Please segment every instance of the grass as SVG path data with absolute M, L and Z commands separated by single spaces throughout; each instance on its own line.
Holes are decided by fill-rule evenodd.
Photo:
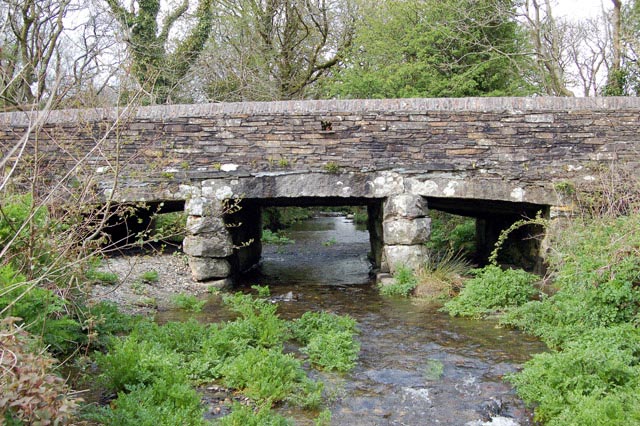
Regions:
M 100 284 L 105 285 L 114 285 L 118 283 L 119 279 L 118 275 L 112 272 L 98 270 L 94 269 L 90 269 L 86 274 L 86 278 L 91 282 Z
M 464 279 L 468 276 L 471 266 L 470 262 L 459 252 L 455 253 L 452 249 L 444 252 L 431 252 L 423 266 L 416 272 L 418 283 L 414 291 L 416 296 L 433 301 L 439 301 L 446 300 L 458 294 L 463 284 Z
M 155 270 L 150 270 L 143 272 L 140 277 L 140 278 L 143 282 L 150 283 L 157 283 L 159 280 L 159 273 Z

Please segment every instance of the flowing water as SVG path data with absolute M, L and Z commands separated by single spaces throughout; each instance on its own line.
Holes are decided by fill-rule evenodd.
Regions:
M 368 234 L 343 217 L 322 217 L 296 224 L 286 233 L 296 243 L 283 246 L 265 246 L 261 267 L 243 280 L 239 289 L 249 291 L 252 284 L 269 285 L 274 299 L 279 299 L 279 313 L 284 319 L 296 318 L 310 310 L 321 310 L 350 315 L 359 322 L 361 351 L 356 369 L 345 375 L 312 373 L 324 382 L 331 401 L 332 425 L 479 425 L 483 424 L 522 425 L 531 424 L 530 414 L 503 378 L 505 374 L 513 372 L 534 353 L 542 351 L 545 347 L 534 339 L 515 331 L 496 327 L 496 322 L 452 318 L 432 305 L 409 299 L 381 297 L 370 279 L 367 255 L 369 248 Z M 228 314 L 221 310 L 218 299 L 213 298 L 202 315 L 209 321 L 228 320 Z M 283 414 L 294 417 L 297 424 L 313 424 L 305 413 L 282 408 Z

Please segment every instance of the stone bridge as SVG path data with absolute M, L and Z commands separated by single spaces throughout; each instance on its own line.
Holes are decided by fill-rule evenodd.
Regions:
M 260 256 L 260 211 L 264 206 L 367 205 L 369 214 L 369 230 L 376 266 L 386 272 L 401 264 L 416 266 L 427 256 L 424 246 L 430 235 L 429 208 L 477 218 L 479 246 L 488 251 L 502 229 L 520 218 L 540 213 L 553 219 L 571 211 L 572 205 L 565 189 L 598 180 L 597 171 L 611 167 L 633 170 L 640 167 L 639 98 L 539 98 L 482 98 L 301 101 L 160 106 L 114 109 L 64 110 L 41 113 L 0 113 L 0 147 L 5 157 L 30 127 L 35 126 L 23 148 L 56 183 L 90 182 L 100 198 L 121 203 L 144 202 L 187 211 L 189 236 L 184 240 L 184 250 L 189 256 L 195 279 L 206 280 L 225 277 L 256 264 Z M 535 258 L 540 244 L 524 244 L 527 256 Z

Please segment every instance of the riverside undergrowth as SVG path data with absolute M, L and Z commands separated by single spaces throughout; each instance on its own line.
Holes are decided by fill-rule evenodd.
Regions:
M 255 296 L 239 293 L 223 297 L 224 304 L 239 315 L 237 319 L 222 324 L 202 324 L 193 319 L 185 322 L 176 322 L 160 325 L 148 321 L 140 322 L 128 336 L 113 339 L 106 353 L 96 355 L 95 360 L 101 372 L 100 378 L 104 388 L 118 397 L 107 407 L 91 410 L 86 417 L 108 424 L 132 425 L 136 424 L 163 425 L 175 424 L 196 425 L 209 424 L 204 419 L 199 394 L 193 390 L 199 384 L 217 382 L 248 397 L 255 409 L 251 411 L 236 405 L 228 419 L 219 420 L 221 424 L 285 424 L 286 420 L 270 412 L 275 405 L 284 404 L 316 410 L 322 403 L 323 384 L 309 378 L 303 368 L 305 353 L 312 365 L 325 370 L 346 371 L 353 367 L 360 347 L 354 337 L 356 333 L 355 321 L 349 317 L 323 313 L 308 313 L 298 320 L 288 321 L 279 318 L 276 305 L 267 300 L 268 291 L 267 287 L 257 287 L 259 294 Z M 303 347 L 297 352 L 284 352 L 284 343 L 294 340 Z M 317 342 L 331 341 L 332 345 L 320 347 Z
M 576 220 L 558 236 L 548 260 L 553 289 L 547 293 L 540 293 L 538 299 L 528 301 L 519 297 L 533 294 L 529 289 L 518 295 L 518 302 L 509 307 L 506 299 L 499 305 L 493 305 L 491 309 L 504 312 L 501 321 L 503 325 L 516 327 L 540 337 L 550 348 L 549 352 L 535 355 L 523 367 L 522 371 L 508 377 L 521 397 L 535 408 L 536 419 L 547 425 L 640 425 L 640 415 L 640 277 L 640 213 L 631 213 L 618 217 L 594 217 L 584 220 Z M 463 289 L 459 298 L 449 303 L 452 313 L 474 315 L 475 298 L 468 295 L 489 293 L 500 282 L 507 282 L 505 276 L 514 272 L 495 269 L 490 275 L 476 276 L 468 288 Z

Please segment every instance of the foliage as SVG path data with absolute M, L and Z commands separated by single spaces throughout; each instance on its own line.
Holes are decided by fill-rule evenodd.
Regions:
M 159 273 L 155 270 L 150 270 L 143 272 L 140 277 L 141 280 L 148 283 L 154 283 L 158 282 L 159 278 Z
M 475 277 L 465 282 L 464 287 L 458 296 L 445 304 L 443 309 L 453 316 L 468 316 L 479 317 L 509 308 L 521 305 L 528 301 L 537 291 L 533 284 L 540 279 L 535 275 L 526 272 L 522 270 L 515 270 L 511 269 L 503 270 L 499 267 L 494 265 L 490 265 L 483 268 L 470 271 Z
M 637 284 L 640 280 L 640 255 L 637 251 L 640 241 L 637 230 L 640 225 L 640 215 L 634 214 L 613 219 L 596 219 L 583 223 L 577 221 L 558 238 L 557 249 L 549 256 L 550 266 L 556 271 L 554 285 L 558 288 L 554 295 L 540 301 L 533 301 L 512 312 L 504 319 L 504 323 L 516 326 L 541 337 L 544 341 L 553 346 L 562 346 L 564 342 L 595 327 L 603 327 L 633 321 L 638 315 L 640 303 L 640 292 Z
M 92 268 L 86 272 L 86 278 L 91 282 L 98 283 L 104 285 L 113 285 L 118 283 L 119 279 L 118 275 L 112 272 L 106 271 L 97 270 Z
M 186 233 L 186 223 L 187 215 L 183 212 L 173 212 L 171 213 L 167 213 L 155 214 L 152 219 L 152 228 L 151 239 L 154 241 L 167 241 L 173 243 L 181 243 L 183 240 Z
M 522 39 L 514 19 L 514 3 L 509 0 L 477 0 L 428 1 L 416 2 L 405 0 L 394 2 L 371 2 L 358 24 L 351 49 L 328 89 L 329 95 L 350 98 L 450 97 L 522 95 L 530 91 L 518 69 L 524 58 L 520 53 Z
M 200 0 L 195 11 L 195 23 L 186 32 L 186 36 L 181 40 L 170 39 L 171 32 L 182 17 L 188 12 L 189 2 L 185 1 L 166 15 L 164 19 L 160 19 L 161 7 L 159 0 L 140 0 L 136 2 L 138 7 L 130 10 L 127 5 L 123 6 L 119 0 L 106 0 L 113 15 L 128 34 L 127 45 L 131 55 L 132 64 L 131 71 L 140 84 L 151 96 L 148 102 L 162 104 L 170 101 L 178 84 L 185 76 L 201 53 L 212 29 L 213 17 L 212 0 Z
M 240 354 L 223 367 L 222 372 L 224 385 L 240 390 L 248 397 L 261 402 L 274 402 L 288 399 L 297 394 L 304 395 L 314 401 L 319 401 L 322 386 L 310 381 L 302 368 L 301 363 L 290 354 L 283 354 L 280 348 L 250 348 Z
M 334 162 L 330 161 L 332 162 L 327 162 L 324 166 L 324 170 L 329 173 L 332 174 L 338 174 L 340 171 L 340 166 L 338 163 Z
M 290 426 L 292 423 L 285 418 L 275 413 L 268 407 L 262 407 L 256 410 L 248 406 L 235 403 L 232 407 L 232 413 L 226 416 L 214 423 L 219 426 Z
M 262 217 L 263 227 L 272 231 L 275 231 L 279 229 L 285 228 L 294 223 L 312 217 L 313 212 L 310 208 L 296 207 L 267 207 L 262 210 Z
M 300 351 L 308 355 L 311 364 L 325 370 L 334 370 L 344 372 L 351 370 L 355 365 L 361 345 L 353 338 L 357 332 L 355 320 L 348 316 L 341 316 L 324 312 L 307 312 L 292 324 L 292 331 L 295 338 L 305 345 Z
M 285 235 L 279 232 L 273 232 L 267 228 L 262 231 L 261 241 L 266 244 L 283 245 L 292 244 L 296 242 Z
M 68 302 L 55 294 L 50 290 L 36 287 L 15 271 L 11 264 L 0 267 L 0 311 L 6 316 L 11 316 L 20 318 L 27 329 L 42 339 L 43 344 L 49 347 L 54 353 L 68 353 L 82 344 L 86 342 L 86 337 L 83 333 L 81 325 L 70 313 Z
M 194 312 L 200 312 L 205 304 L 206 304 L 206 300 L 199 300 L 196 296 L 192 295 L 182 294 L 177 294 L 172 300 L 174 305 L 179 309 Z
M 41 348 L 31 336 L 21 328 L 15 326 L 16 318 L 9 317 L 0 321 L 0 424 L 3 419 L 11 424 L 47 425 L 62 425 L 71 424 L 73 414 L 77 406 L 77 402 L 68 396 L 69 390 L 63 379 L 55 375 L 51 371 L 56 361 L 45 352 Z
M 430 211 L 431 225 L 431 232 L 429 240 L 426 245 L 434 255 L 439 256 L 444 253 L 454 252 L 455 253 L 462 253 L 465 255 L 472 255 L 476 250 L 476 226 L 475 219 L 450 214 L 435 210 Z
M 177 425 L 198 426 L 207 424 L 203 418 L 204 410 L 200 402 L 200 396 L 188 382 L 167 382 L 160 378 L 148 385 L 137 385 L 128 388 L 128 392 L 119 393 L 116 402 L 111 409 L 103 409 L 86 416 L 103 424 L 130 426 L 140 425 L 147 426 L 173 426 Z
M 410 295 L 414 289 L 418 284 L 418 280 L 414 272 L 409 268 L 403 265 L 399 265 L 396 269 L 394 276 L 394 283 L 387 285 L 383 285 L 379 287 L 380 293 L 386 296 L 402 296 L 406 297 Z
M 620 425 L 637 424 L 640 420 L 640 389 L 638 356 L 640 356 L 640 332 L 631 323 L 609 327 L 601 327 L 587 331 L 566 344 L 562 351 L 538 354 L 526 363 L 523 371 L 510 377 L 521 397 L 529 403 L 536 403 L 536 419 L 551 425 Z

